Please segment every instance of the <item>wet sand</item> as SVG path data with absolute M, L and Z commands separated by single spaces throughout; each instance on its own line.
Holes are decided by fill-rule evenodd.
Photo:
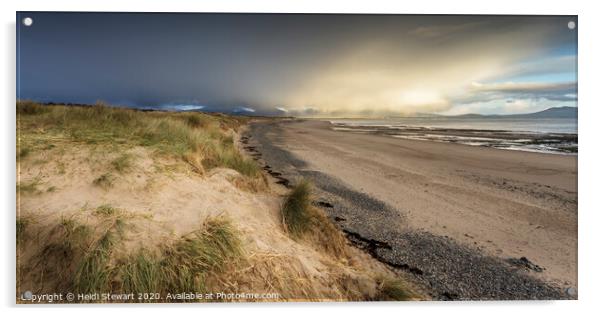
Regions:
M 577 287 L 577 156 L 532 153 L 436 142 L 393 138 L 385 135 L 360 134 L 333 130 L 327 121 L 298 121 L 258 123 L 251 126 L 249 147 L 256 152 L 256 158 L 268 165 L 266 169 L 287 180 L 300 176 L 312 178 L 321 192 L 322 204 L 351 238 L 384 261 L 388 260 L 436 287 L 441 298 L 482 298 L 486 299 L 539 298 L 556 298 L 556 294 L 547 293 L 537 279 L 562 291 Z M 519 283 L 528 283 L 535 279 L 533 284 L 523 288 Z M 513 275 L 506 279 L 509 270 Z

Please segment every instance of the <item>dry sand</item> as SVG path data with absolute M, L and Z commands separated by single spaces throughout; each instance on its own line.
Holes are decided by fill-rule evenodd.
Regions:
M 527 272 L 532 276 L 564 288 L 577 286 L 577 156 L 523 152 L 426 141 L 398 139 L 386 136 L 333 131 L 327 121 L 295 121 L 283 124 L 277 135 L 267 136 L 275 145 L 291 153 L 306 164 L 306 168 L 317 171 L 340 180 L 352 189 L 369 195 L 390 205 L 401 213 L 406 224 L 416 230 L 449 237 L 459 243 L 488 255 L 504 259 L 526 257 L 532 262 L 545 269 L 541 272 Z

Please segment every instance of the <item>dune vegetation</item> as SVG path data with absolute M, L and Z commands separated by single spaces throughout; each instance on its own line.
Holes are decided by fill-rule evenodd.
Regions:
M 224 167 L 236 170 L 242 174 L 252 177 L 258 175 L 259 169 L 252 161 L 243 157 L 234 145 L 232 134 L 225 131 L 237 131 L 240 126 L 245 123 L 246 118 L 196 113 L 143 112 L 130 109 L 111 107 L 101 102 L 93 106 L 48 106 L 29 101 L 17 102 L 19 140 L 17 152 L 19 157 L 26 157 L 31 151 L 43 149 L 55 142 L 66 140 L 88 144 L 107 144 L 115 146 L 139 146 L 148 147 L 160 153 L 180 158 L 189 163 L 200 173 L 216 167 Z M 116 170 L 122 172 L 127 169 L 128 159 L 127 154 L 112 162 Z
M 17 294 L 29 289 L 36 293 L 129 293 L 133 296 L 108 301 L 125 302 L 239 301 L 403 300 L 419 298 L 396 274 L 348 244 L 345 237 L 322 211 L 312 205 L 312 184 L 302 181 L 292 189 L 272 188 L 258 165 L 239 150 L 237 144 L 238 136 L 248 118 L 203 113 L 148 112 L 112 107 L 100 103 L 94 106 L 43 105 L 28 101 L 17 102 L 18 127 L 17 154 L 18 165 L 16 238 L 17 244 Z M 268 297 L 189 297 L 181 293 L 278 293 Z M 75 302 L 108 302 L 103 298 L 88 296 Z
M 284 199 L 281 210 L 283 223 L 286 230 L 294 239 L 308 239 L 312 242 L 320 247 L 327 252 L 339 256 L 347 255 L 346 239 L 343 235 L 328 218 L 323 211 L 317 208 L 312 205 L 312 184 L 306 180 L 302 180 L 294 186 Z
M 160 246 L 156 249 L 140 249 L 131 253 L 124 252 L 122 241 L 126 238 L 125 230 L 132 227 L 128 220 L 132 215 L 108 206 L 102 206 L 95 211 L 97 221 L 92 225 L 73 218 L 63 218 L 49 229 L 45 241 L 37 254 L 19 269 L 20 274 L 26 273 L 40 284 L 50 284 L 49 289 L 62 293 L 156 293 L 165 298 L 168 293 L 195 292 L 203 292 L 207 290 L 205 286 L 207 280 L 227 267 L 236 265 L 243 255 L 239 233 L 233 226 L 229 219 L 222 217 L 209 218 L 200 228 Z M 17 220 L 17 243 L 21 244 L 25 238 L 31 239 L 34 232 L 25 219 Z M 134 297 L 133 301 L 151 301 L 149 297 Z M 89 302 L 98 301 L 93 297 Z M 164 299 L 154 301 L 170 301 Z

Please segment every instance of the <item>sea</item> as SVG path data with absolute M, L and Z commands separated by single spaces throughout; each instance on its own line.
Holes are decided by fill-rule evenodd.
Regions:
M 521 118 L 499 117 L 417 117 L 412 118 L 356 119 L 331 119 L 332 129 L 344 132 L 378 134 L 398 138 L 428 141 L 449 142 L 473 146 L 490 147 L 501 149 L 539 152 L 555 154 L 569 154 L 576 155 L 578 151 L 578 126 L 576 118 Z

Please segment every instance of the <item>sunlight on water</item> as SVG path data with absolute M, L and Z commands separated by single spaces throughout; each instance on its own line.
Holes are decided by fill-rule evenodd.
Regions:
M 443 142 L 456 143 L 473 146 L 489 147 L 501 149 L 566 154 L 577 154 L 577 120 L 569 118 L 540 119 L 510 118 L 438 118 L 402 118 L 373 120 L 343 119 L 331 120 L 333 130 L 346 132 L 378 134 L 403 139 Z

